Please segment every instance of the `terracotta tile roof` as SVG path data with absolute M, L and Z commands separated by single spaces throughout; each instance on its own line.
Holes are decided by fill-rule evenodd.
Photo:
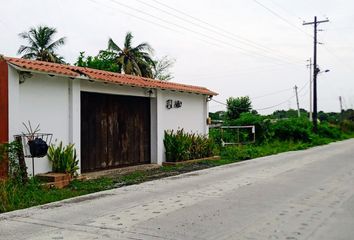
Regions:
M 76 77 L 85 76 L 89 78 L 89 79 L 125 85 L 145 88 L 160 89 L 179 91 L 202 94 L 209 95 L 216 95 L 218 94 L 206 88 L 202 87 L 157 80 L 146 78 L 130 75 L 111 72 L 105 71 L 82 67 L 60 64 L 45 62 L 41 61 L 24 59 L 18 58 L 7 58 L 6 56 L 5 60 L 10 63 L 24 69 L 41 72 L 57 74 L 72 77 Z

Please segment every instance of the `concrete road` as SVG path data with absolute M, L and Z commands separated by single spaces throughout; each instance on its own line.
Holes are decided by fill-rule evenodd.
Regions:
M 186 174 L 146 183 L 103 192 L 33 208 L 0 215 L 0 239 L 57 239 L 188 239 L 210 239 L 214 240 L 231 239 L 337 239 L 354 239 L 354 139 L 302 151 L 291 152 L 201 171 Z

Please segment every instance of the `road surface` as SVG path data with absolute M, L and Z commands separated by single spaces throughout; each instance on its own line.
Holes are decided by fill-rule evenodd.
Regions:
M 302 239 L 337 239 L 354 239 L 354 139 L 302 151 L 290 152 L 239 163 L 190 173 L 136 185 L 98 193 L 38 207 L 8 213 L 0 215 L 0 239 L 47 239 L 155 239 L 201 239 L 221 240 L 226 239 L 283 239 L 287 240 Z

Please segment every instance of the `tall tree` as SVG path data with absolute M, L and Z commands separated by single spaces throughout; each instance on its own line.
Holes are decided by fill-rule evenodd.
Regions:
M 117 55 L 116 60 L 118 64 L 122 66 L 123 73 L 134 75 L 152 78 L 153 76 L 153 70 L 155 63 L 151 57 L 153 50 L 149 44 L 145 42 L 138 45 L 133 48 L 132 43 L 133 36 L 131 32 L 128 32 L 125 37 L 124 46 L 123 48 L 120 47 L 110 38 L 108 42 L 108 50 L 116 53 Z
M 227 99 L 227 117 L 230 119 L 235 119 L 239 118 L 241 113 L 248 112 L 249 112 L 252 110 L 252 106 L 250 98 L 247 96 L 243 96 L 245 97 L 239 97 L 235 98 L 231 97 Z
M 112 52 L 108 51 L 100 51 L 100 53 L 96 56 L 85 56 L 85 52 L 80 52 L 80 54 L 75 64 L 76 66 L 85 67 L 102 70 L 114 72 L 121 72 L 121 65 L 118 65 L 116 59 L 116 54 Z
M 27 41 L 28 45 L 21 45 L 18 51 L 18 54 L 23 54 L 22 58 L 39 60 L 43 61 L 59 63 L 64 63 L 64 59 L 55 52 L 57 48 L 65 44 L 65 37 L 62 37 L 54 41 L 53 38 L 57 31 L 57 29 L 46 26 L 39 26 L 36 28 L 32 27 L 28 32 L 23 32 L 18 35 Z

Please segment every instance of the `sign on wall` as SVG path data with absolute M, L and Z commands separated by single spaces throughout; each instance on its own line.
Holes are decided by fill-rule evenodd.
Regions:
M 182 106 L 182 101 L 178 100 L 176 100 L 168 99 L 166 102 L 166 108 L 168 109 L 177 108 L 181 108 Z

